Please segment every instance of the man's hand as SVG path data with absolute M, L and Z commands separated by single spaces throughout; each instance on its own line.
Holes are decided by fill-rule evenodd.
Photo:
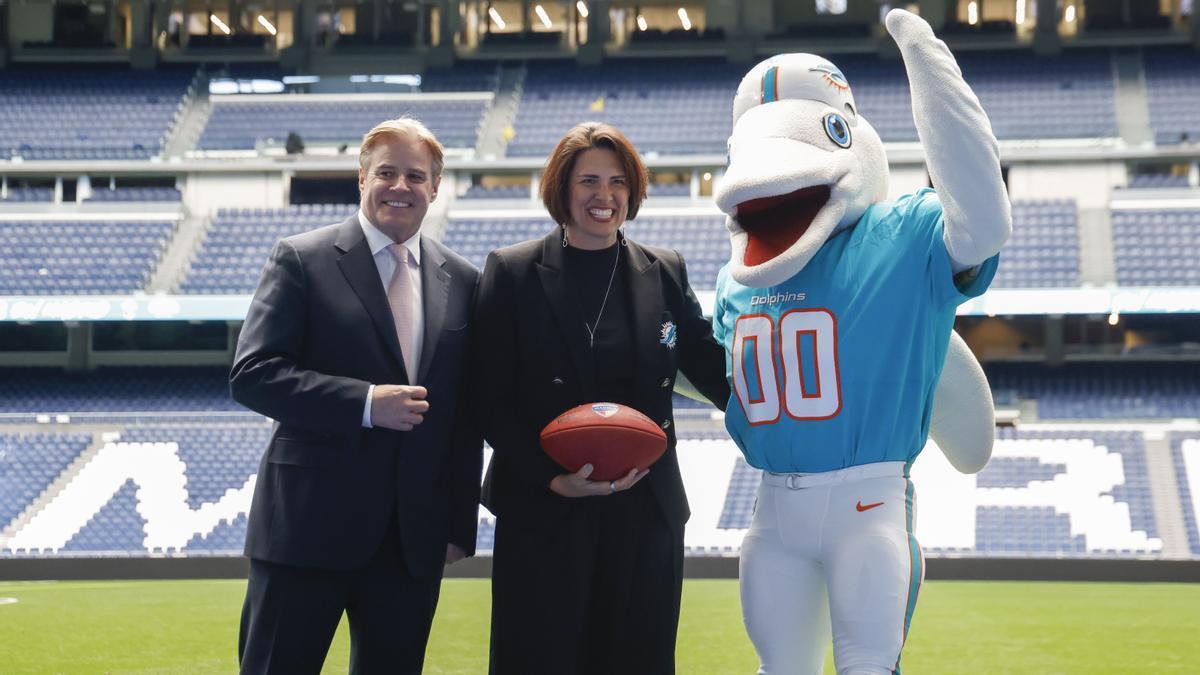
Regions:
M 550 481 L 549 488 L 554 492 L 562 496 L 573 498 L 577 497 L 602 496 L 629 489 L 649 473 L 649 469 L 639 472 L 635 466 L 628 474 L 620 479 L 612 481 L 593 481 L 588 479 L 594 468 L 591 464 L 585 464 L 578 472 L 571 474 L 564 474 L 557 476 Z
M 427 390 L 421 386 L 395 385 L 376 385 L 373 390 L 371 404 L 371 426 L 404 431 L 408 431 L 423 421 L 423 414 L 428 411 Z
M 465 559 L 466 555 L 463 549 L 452 543 L 448 543 L 446 552 L 445 565 L 449 565 Z

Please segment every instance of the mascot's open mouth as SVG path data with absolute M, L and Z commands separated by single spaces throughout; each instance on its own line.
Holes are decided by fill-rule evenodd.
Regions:
M 737 224 L 749 235 L 743 263 L 749 267 L 767 262 L 786 251 L 804 235 L 818 213 L 827 203 L 832 192 L 829 185 L 818 185 L 797 190 L 788 194 L 754 199 L 738 204 L 736 212 Z

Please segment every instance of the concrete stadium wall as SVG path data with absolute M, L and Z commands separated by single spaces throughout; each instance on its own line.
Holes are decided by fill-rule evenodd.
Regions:
M 1105 582 L 1177 582 L 1200 583 L 1200 560 L 1128 560 L 1076 559 L 932 558 L 927 560 L 926 580 L 1098 581 Z M 240 557 L 215 558 L 86 558 L 8 559 L 0 560 L 0 581 L 61 580 L 172 579 L 247 578 L 248 559 Z M 684 573 L 687 578 L 737 578 L 738 558 L 690 557 L 684 561 Z M 447 568 L 446 578 L 490 578 L 492 560 L 489 556 L 469 559 Z
M 1009 169 L 1008 180 L 1010 195 L 1014 201 L 1074 198 L 1080 209 L 1107 208 L 1111 197 L 1113 187 L 1126 185 L 1128 180 L 1126 164 L 1119 161 L 1081 163 L 1028 163 L 1012 164 Z
M 193 173 L 187 176 L 184 194 L 186 208 L 192 215 L 212 215 L 219 208 L 280 208 L 287 205 L 288 199 L 285 188 L 285 178 L 282 172 L 272 172 L 223 174 Z

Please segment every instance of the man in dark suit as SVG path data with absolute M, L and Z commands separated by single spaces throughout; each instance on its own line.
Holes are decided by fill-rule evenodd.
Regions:
M 258 473 L 244 549 L 252 562 L 238 643 L 242 673 L 318 673 L 344 610 L 351 629 L 351 673 L 420 673 L 444 566 L 474 553 L 483 444 L 467 413 L 464 359 L 469 339 L 469 318 L 479 272 L 465 260 L 418 231 L 430 203 L 436 198 L 442 167 L 442 148 L 432 134 L 414 119 L 384 121 L 364 137 L 360 155 L 361 211 L 347 221 L 279 241 L 267 264 L 243 326 L 230 378 L 233 397 L 240 403 L 277 421 Z

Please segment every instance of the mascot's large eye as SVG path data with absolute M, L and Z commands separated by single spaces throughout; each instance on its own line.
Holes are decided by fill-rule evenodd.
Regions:
M 844 118 L 839 113 L 830 113 L 825 116 L 823 121 L 825 130 L 828 136 L 834 143 L 843 148 L 848 148 L 851 144 L 851 134 L 849 126 Z

